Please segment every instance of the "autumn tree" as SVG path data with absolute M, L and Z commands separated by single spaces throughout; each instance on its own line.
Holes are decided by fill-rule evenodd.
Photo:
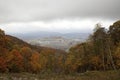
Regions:
M 62 53 L 59 54 L 58 52 L 57 55 L 55 57 L 55 61 L 56 65 L 55 63 L 55 69 L 56 73 L 65 72 L 65 61 L 66 55 Z
M 120 70 L 120 42 L 119 44 L 115 51 L 114 52 L 113 56 L 114 58 L 115 64 L 118 70 L 119 68 Z
M 109 31 L 108 31 L 110 36 L 116 46 L 120 41 L 120 20 L 114 23 L 114 24 L 109 27 Z
M 80 72 L 84 72 L 89 69 L 90 69 L 89 62 L 88 63 L 90 54 L 89 51 L 89 49 L 93 50 L 86 44 L 88 43 L 82 43 L 74 47 L 70 48 L 70 50 L 67 56 L 65 64 L 66 68 L 67 71 L 70 72 L 74 72 L 75 71 Z
M 0 47 L 5 47 L 5 35 L 4 31 L 0 29 Z
M 100 25 L 101 24 L 96 24 L 96 27 L 92 36 L 94 46 L 94 50 L 96 55 L 100 55 L 102 59 L 102 61 L 103 69 L 106 70 L 106 60 L 107 58 L 106 59 L 107 53 L 106 55 L 106 51 L 105 47 L 106 49 L 105 45 L 106 47 L 106 42 L 107 34 L 105 28 Z
M 33 51 L 32 52 L 31 48 L 28 47 L 24 47 L 20 49 L 20 52 L 23 57 L 23 61 L 24 69 L 25 71 L 30 72 L 31 70 L 30 69 L 31 65 L 30 67 L 30 62 Z
M 7 69 L 7 64 L 6 60 L 2 57 L 0 57 L 0 72 L 5 72 L 9 69 Z
M 30 63 L 31 65 L 31 71 L 35 73 L 36 73 L 40 72 L 42 64 L 41 66 L 40 61 L 40 54 L 38 52 L 34 52 L 31 57 Z
M 6 39 L 4 31 L 0 29 L 0 55 L 3 55 L 1 56 L 6 55 L 7 51 L 8 52 L 6 48 Z
M 14 49 L 9 53 L 7 55 L 7 60 L 8 68 L 10 72 L 19 72 L 23 71 L 23 58 L 19 51 L 18 51 Z
M 54 71 L 55 63 L 56 62 L 55 57 L 55 51 L 52 49 L 45 49 L 47 50 L 44 49 L 40 52 L 41 56 L 44 56 L 43 59 L 46 58 L 44 66 L 46 70 L 52 72 L 50 71 Z

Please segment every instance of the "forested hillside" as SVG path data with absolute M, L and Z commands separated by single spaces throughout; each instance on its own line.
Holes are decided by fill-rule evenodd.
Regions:
M 53 71 L 51 70 L 55 69 L 55 64 L 57 68 L 57 69 L 62 67 L 57 63 L 58 62 L 63 63 L 62 59 L 64 58 L 66 53 L 63 51 L 50 48 L 42 47 L 38 46 L 34 46 L 27 43 L 15 37 L 8 35 L 6 35 L 4 31 L 0 29 L 0 72 L 24 72 L 37 73 L 45 70 L 48 71 L 48 70 Z M 56 61 L 56 64 L 55 62 Z
M 93 70 L 101 71 L 112 70 L 116 70 L 120 69 L 120 21 L 118 21 L 111 25 L 108 30 L 103 27 L 99 24 L 96 24 L 96 28 L 94 29 L 94 33 L 90 35 L 89 39 L 87 41 L 72 47 L 70 49 L 68 53 L 65 52 L 60 50 L 57 50 L 49 48 L 34 46 L 31 45 L 19 39 L 5 34 L 6 33 L 2 30 L 0 30 L 0 72 L 21 72 L 40 73 L 48 72 L 65 73 L 83 72 L 90 71 L 95 71 Z
M 91 35 L 90 35 L 89 39 L 85 42 L 77 45 L 71 48 L 67 56 L 66 64 L 68 71 L 77 72 L 75 71 L 80 72 L 84 72 L 88 70 L 97 70 L 101 71 L 110 70 L 116 70 L 120 69 L 120 21 L 118 21 L 116 22 L 108 28 L 110 29 L 108 30 L 106 29 L 99 24 L 96 24 L 96 26 L 94 30 L 94 33 Z

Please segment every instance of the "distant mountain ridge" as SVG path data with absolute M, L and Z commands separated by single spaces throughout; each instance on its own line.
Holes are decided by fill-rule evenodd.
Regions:
M 22 33 L 10 34 L 24 40 L 29 40 L 42 38 L 49 37 L 59 36 L 72 39 L 78 38 L 76 39 L 86 40 L 90 34 L 88 31 L 88 33 L 80 32 L 64 33 L 54 32 L 40 31 L 41 32 L 36 32 L 26 33 Z
M 20 48 L 24 47 L 28 47 L 38 52 L 40 52 L 45 49 L 48 50 L 46 49 L 55 50 L 57 52 L 61 51 L 60 52 L 62 51 L 60 50 L 47 47 L 40 46 L 32 45 L 28 43 L 22 39 L 12 35 L 5 34 L 3 30 L 0 29 L 0 45 L 1 43 L 0 48 L 1 48 L 2 47 L 7 49 L 5 50 L 9 50 L 7 51 L 14 49 L 14 46 L 18 45 L 16 46 Z M 3 43 L 4 45 L 5 46 L 2 45 Z M 22 35 L 21 34 L 21 36 L 22 36 Z M 1 50 L 2 49 L 0 49 L 0 50 Z
M 21 39 L 22 39 L 27 42 L 33 45 L 35 45 L 40 46 L 53 48 L 58 49 L 65 50 L 65 51 L 69 49 L 71 47 L 77 44 L 86 41 L 84 40 L 88 40 L 87 39 L 90 34 L 91 33 L 84 33 L 80 32 L 82 33 L 77 32 L 71 33 L 64 33 L 52 32 L 48 32 L 43 31 L 39 32 L 35 32 L 29 33 L 22 34 L 24 33 L 20 34 L 12 34 L 15 36 L 20 38 Z

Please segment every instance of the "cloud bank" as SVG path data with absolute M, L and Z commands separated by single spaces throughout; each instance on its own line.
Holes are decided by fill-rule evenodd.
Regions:
M 66 32 L 77 31 L 75 30 L 93 29 L 94 25 L 99 22 L 100 22 L 105 26 L 109 24 L 109 26 L 113 22 L 119 19 L 120 15 L 120 9 L 119 11 L 120 5 L 119 6 L 120 0 L 0 0 L 0 28 L 1 28 L 5 29 L 8 33 L 12 33 L 12 32 L 16 33 L 28 32 L 45 30 L 52 31 L 57 31 L 61 32 L 61 31 Z
M 28 22 L 21 22 L 11 23 L 5 24 L 1 24 L 1 28 L 3 29 L 8 33 L 21 33 L 36 32 L 44 31 L 55 32 L 63 33 L 76 32 L 87 32 L 88 30 L 88 33 L 92 31 L 94 28 L 96 23 L 101 23 L 103 27 L 109 27 L 109 25 L 112 25 L 113 21 L 105 20 L 101 20 L 101 21 L 97 19 L 92 19 L 94 20 L 89 19 L 79 20 L 81 19 L 68 20 L 62 19 L 64 20 L 55 20 L 46 22 L 42 21 Z

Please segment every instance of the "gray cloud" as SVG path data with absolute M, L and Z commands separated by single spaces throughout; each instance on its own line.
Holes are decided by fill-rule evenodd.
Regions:
M 49 20 L 53 19 L 76 18 L 88 18 L 92 17 L 97 18 L 114 19 L 119 19 L 120 15 L 120 4 L 119 6 L 120 0 L 0 0 L 0 23 L 9 22 L 15 22 L 19 21 L 21 22 L 32 21 Z

